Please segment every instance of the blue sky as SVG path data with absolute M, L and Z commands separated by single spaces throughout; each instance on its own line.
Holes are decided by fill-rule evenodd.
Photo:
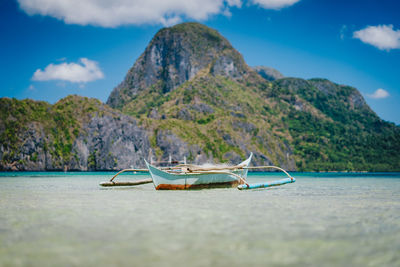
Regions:
M 143 51 L 152 37 L 160 28 L 186 21 L 198 21 L 216 29 L 229 40 L 242 55 L 250 66 L 263 65 L 276 68 L 286 76 L 305 78 L 327 78 L 337 83 L 354 86 L 361 92 L 372 109 L 383 119 L 400 124 L 400 22 L 400 1 L 392 0 L 247 0 L 117 0 L 111 1 L 89 0 L 1 0 L 0 5 L 0 80 L 1 84 L 0 97 L 32 98 L 52 103 L 72 93 L 97 98 L 105 102 L 112 89 L 122 81 L 126 73 Z

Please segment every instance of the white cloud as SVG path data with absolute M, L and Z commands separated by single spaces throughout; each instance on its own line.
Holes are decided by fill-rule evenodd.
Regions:
M 119 0 L 108 1 L 100 0 L 18 0 L 21 9 L 31 15 L 38 14 L 46 16 L 51 16 L 61 20 L 68 24 L 95 25 L 106 27 L 114 27 L 129 24 L 143 24 L 160 23 L 167 26 L 180 21 L 184 17 L 197 20 L 205 20 L 211 15 L 218 14 L 227 6 L 238 5 L 241 1 L 233 0 L 226 1 L 222 0 Z
M 378 89 L 372 94 L 366 95 L 370 98 L 377 99 L 381 99 L 389 97 L 391 95 L 385 90 L 380 88 Z
M 86 58 L 80 58 L 79 63 L 66 63 L 66 62 L 59 64 L 49 64 L 44 70 L 38 69 L 35 72 L 31 80 L 40 81 L 59 80 L 72 82 L 83 83 L 92 81 L 104 78 L 104 75 L 100 69 L 97 62 L 90 60 Z
M 282 8 L 290 6 L 300 1 L 301 0 L 252 0 L 253 3 L 257 4 L 266 9 L 276 9 L 274 10 L 282 9 Z
M 227 2 L 229 6 L 235 6 L 240 8 L 242 5 L 242 1 L 240 0 L 226 0 L 226 2 Z
M 121 25 L 160 24 L 168 26 L 178 23 L 184 19 L 200 20 L 207 20 L 211 15 L 221 14 L 230 16 L 229 8 L 233 7 L 242 8 L 244 0 L 144 0 L 115 0 L 111 1 L 103 0 L 17 0 L 21 9 L 30 15 L 37 15 L 50 16 L 62 20 L 68 24 L 91 25 L 106 27 L 116 27 Z M 250 5 L 255 4 L 267 9 L 278 9 L 292 5 L 301 0 L 246 0 Z
M 374 46 L 382 50 L 400 49 L 400 30 L 393 30 L 393 25 L 379 25 L 377 26 L 369 26 L 364 29 L 357 31 L 353 33 L 353 37 L 359 39 L 363 42 Z

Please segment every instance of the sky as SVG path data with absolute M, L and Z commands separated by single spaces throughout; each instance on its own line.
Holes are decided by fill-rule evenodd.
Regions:
M 263 65 L 275 68 L 287 77 L 312 78 L 326 78 L 336 83 L 353 86 L 360 91 L 371 108 L 384 120 L 400 125 L 400 33 L 400 1 L 394 0 L 199 0 L 116 0 L 112 1 L 96 0 L 0 0 L 0 97 L 30 98 L 54 103 L 67 95 L 74 94 L 97 98 L 105 102 L 114 87 L 123 80 L 127 72 L 159 29 L 188 21 L 196 21 L 218 30 L 243 56 L 249 66 Z

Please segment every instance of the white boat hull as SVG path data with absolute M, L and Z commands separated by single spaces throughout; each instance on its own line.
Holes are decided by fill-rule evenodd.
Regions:
M 194 189 L 217 188 L 224 188 L 235 187 L 242 183 L 238 176 L 243 177 L 241 178 L 246 179 L 248 170 L 247 169 L 243 170 L 233 171 L 234 175 L 226 171 L 217 171 L 201 173 L 181 173 L 177 174 L 171 173 L 166 172 L 155 167 L 146 162 L 149 171 L 153 181 L 154 185 L 157 190 L 175 190 Z M 250 157 L 239 165 L 246 167 L 249 165 L 252 157 L 252 154 Z

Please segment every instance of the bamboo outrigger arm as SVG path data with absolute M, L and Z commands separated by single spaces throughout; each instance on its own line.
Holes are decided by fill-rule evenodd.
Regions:
M 296 180 L 294 177 L 290 176 L 290 174 L 283 169 L 279 167 L 273 166 L 256 166 L 254 167 L 246 167 L 243 169 L 261 169 L 266 168 L 264 169 L 270 168 L 279 170 L 285 173 L 288 177 L 283 179 L 262 183 L 252 184 L 247 184 L 249 183 L 239 185 L 238 188 L 239 190 L 248 189 L 264 188 L 267 187 L 277 186 L 290 183 L 294 183 Z
M 124 172 L 129 172 L 127 171 L 136 172 L 148 172 L 148 169 L 123 169 L 112 177 L 109 182 L 104 182 L 100 183 L 100 185 L 105 187 L 118 186 L 131 186 L 149 183 L 152 183 L 152 179 L 151 178 L 133 181 L 119 182 L 113 181 L 118 175 Z
M 124 172 L 130 171 L 135 172 L 149 172 L 149 170 L 147 169 L 124 169 L 120 171 L 111 178 L 110 181 L 111 182 L 113 181 L 115 177 Z
M 268 168 L 277 169 L 285 173 L 289 178 L 293 178 L 288 172 L 281 168 L 276 166 L 256 166 L 252 167 L 245 167 L 242 169 L 266 169 Z

